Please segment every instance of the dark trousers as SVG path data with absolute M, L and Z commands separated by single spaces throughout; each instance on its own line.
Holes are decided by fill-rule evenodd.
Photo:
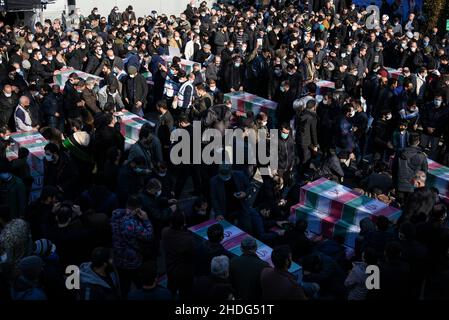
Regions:
M 440 138 L 441 137 L 426 135 L 427 134 L 422 134 L 420 138 L 421 140 L 421 146 L 426 149 L 427 147 L 429 150 L 429 158 L 433 160 L 437 160 L 438 156 L 438 149 Z
M 192 177 L 194 189 L 194 194 L 198 195 L 202 194 L 201 173 L 201 165 L 183 165 L 177 167 L 179 168 L 178 175 L 176 180 L 175 189 L 175 195 L 178 199 L 186 182 L 189 177 Z
M 131 285 L 134 284 L 137 288 L 139 285 L 137 274 L 138 274 L 137 269 L 125 269 L 117 268 L 117 271 L 119 275 L 121 289 L 121 293 L 123 298 L 126 298 L 131 288 Z
M 397 191 L 397 196 L 396 200 L 403 206 L 405 205 L 409 196 L 412 192 L 407 192 Z
M 193 275 L 190 277 L 180 277 L 176 275 L 168 274 L 167 275 L 167 287 L 175 298 L 178 294 L 180 300 L 189 300 L 191 299 L 191 295 L 193 284 Z

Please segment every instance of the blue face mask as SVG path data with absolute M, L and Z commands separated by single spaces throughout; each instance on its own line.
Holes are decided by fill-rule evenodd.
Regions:
M 281 138 L 285 140 L 288 139 L 289 135 L 288 133 L 281 133 Z
M 231 178 L 231 176 L 225 176 L 227 177 L 223 176 L 220 176 L 221 179 L 226 182 L 227 180 L 228 182 Z
M 135 167 L 134 172 L 140 174 L 144 172 L 144 169 L 142 168 L 136 168 Z

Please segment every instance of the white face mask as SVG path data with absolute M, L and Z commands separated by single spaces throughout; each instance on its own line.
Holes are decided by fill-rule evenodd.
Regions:
M 386 117 L 387 120 L 391 120 L 392 119 L 392 115 L 390 114 L 389 113 Z
M 262 124 L 262 126 L 267 126 L 267 121 L 264 121 L 260 124 Z
M 160 190 L 156 192 L 155 195 L 157 197 L 159 197 L 161 195 L 162 191 L 163 190 Z
M 216 87 L 215 86 L 211 86 L 209 87 L 211 91 L 215 91 Z
M 12 93 L 4 93 L 5 97 L 9 97 L 8 98 L 12 96 Z
M 45 155 L 45 159 L 49 162 L 52 162 L 53 160 L 53 156 L 51 155 Z
M 133 75 L 129 75 L 130 78 L 135 78 L 136 74 L 131 74 Z
M 97 53 L 98 55 L 102 55 L 103 53 L 103 51 L 102 50 L 98 50 Z
M 53 59 L 52 55 L 51 57 L 47 57 L 48 62 L 49 61 L 52 61 Z
M 351 118 L 355 116 L 356 112 L 354 109 L 352 112 L 351 110 L 350 116 Z

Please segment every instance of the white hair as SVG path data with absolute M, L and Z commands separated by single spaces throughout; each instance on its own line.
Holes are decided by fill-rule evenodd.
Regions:
M 226 279 L 228 277 L 229 273 L 229 258 L 224 255 L 220 255 L 222 256 L 217 256 L 212 259 L 211 264 L 211 274 L 216 276 L 222 278 Z

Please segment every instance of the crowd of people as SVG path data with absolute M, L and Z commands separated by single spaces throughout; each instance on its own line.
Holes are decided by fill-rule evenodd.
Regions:
M 33 26 L 0 24 L 0 300 L 209 300 L 436 299 L 449 298 L 449 233 L 445 203 L 438 190 L 426 184 L 429 159 L 448 165 L 449 113 L 449 34 L 429 25 L 421 12 L 413 11 L 405 17 L 384 0 L 380 9 L 380 20 L 374 27 L 365 23 L 372 13 L 348 1 L 319 0 L 291 1 L 280 0 L 265 5 L 252 1 L 196 5 L 193 0 L 179 16 L 153 12 L 140 18 L 129 5 L 123 12 L 115 6 L 107 17 L 99 15 L 97 7 L 84 16 L 78 8 L 62 19 L 46 20 Z M 403 211 L 396 225 L 383 216 L 374 221 L 363 218 L 352 255 L 348 255 L 342 239 L 309 235 L 307 221 L 288 222 L 290 207 L 298 203 L 300 186 L 324 176 Z M 200 121 L 203 128 L 242 128 L 242 142 L 249 129 L 262 130 L 274 128 L 279 130 L 278 169 L 255 180 L 260 168 L 253 164 L 172 164 L 170 132 L 181 127 L 193 135 L 193 122 Z M 5 155 L 12 142 L 8 135 L 17 131 L 39 131 L 49 142 L 45 147 L 43 187 L 40 197 L 31 202 L 30 192 L 33 181 L 26 148 L 19 148 L 17 159 L 9 161 Z M 186 228 L 211 219 L 230 221 L 252 236 L 241 241 L 242 256 L 235 256 L 223 248 L 224 229 L 218 222 L 207 229 L 208 240 L 201 240 Z M 247 113 L 245 117 L 235 113 L 223 94 L 244 91 L 277 102 L 275 115 Z M 127 149 L 120 128 L 120 113 L 126 109 L 150 121 L 141 127 L 138 141 Z M 367 265 L 380 267 L 380 290 L 368 290 L 365 284 Z M 80 267 L 80 290 L 66 289 L 66 266 Z M 69 67 L 93 75 L 84 80 L 74 71 L 62 87 L 54 83 L 54 76 Z M 273 247 L 272 266 L 258 258 L 256 238 Z M 333 81 L 336 89 L 320 92 L 317 80 Z M 299 276 L 288 271 L 293 261 L 303 267 Z M 180 58 L 196 62 L 187 74 Z M 178 49 L 179 57 L 163 58 Z

